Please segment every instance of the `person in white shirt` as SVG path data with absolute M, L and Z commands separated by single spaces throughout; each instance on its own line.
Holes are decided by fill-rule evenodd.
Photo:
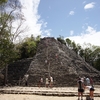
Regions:
M 87 84 L 85 85 L 89 86 L 90 84 L 90 80 L 87 76 L 86 81 Z
M 53 77 L 50 77 L 50 86 L 52 89 L 53 85 Z
M 49 80 L 50 79 L 46 78 L 46 87 L 49 87 Z
M 94 92 L 95 90 L 93 84 L 93 79 L 91 83 L 89 83 L 91 84 L 85 87 L 90 91 L 89 95 L 91 99 L 92 100 L 94 100 Z M 89 80 L 91 80 L 90 78 Z

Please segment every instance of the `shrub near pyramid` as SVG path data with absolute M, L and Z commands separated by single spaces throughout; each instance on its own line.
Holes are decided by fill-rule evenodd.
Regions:
M 51 75 L 52 76 L 54 80 L 54 86 L 76 86 L 77 83 L 76 83 L 79 76 L 84 77 L 92 77 L 95 83 L 96 84 L 100 84 L 100 72 L 95 69 L 87 63 L 78 55 L 72 50 L 69 49 L 66 45 L 62 44 L 54 38 L 52 37 L 46 37 L 41 39 L 37 49 L 36 55 L 32 58 L 24 60 L 25 63 L 24 64 L 22 59 L 22 61 L 23 62 L 19 61 L 13 66 L 12 65 L 12 64 L 9 65 L 8 70 L 8 80 L 9 84 L 16 83 L 18 83 L 21 76 L 21 85 L 24 85 L 24 76 L 27 75 L 28 75 L 28 77 L 27 81 L 29 86 L 37 86 L 41 77 L 43 78 L 44 83 L 43 83 L 45 87 L 45 80 L 48 76 L 48 79 Z M 12 66 L 13 68 L 13 70 L 12 71 Z M 18 69 L 19 67 L 19 71 Z M 12 73 L 14 74 L 11 74 Z

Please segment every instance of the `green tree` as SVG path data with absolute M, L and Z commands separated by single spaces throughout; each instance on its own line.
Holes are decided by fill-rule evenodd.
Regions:
M 72 49 L 76 52 L 74 53 L 78 54 L 78 49 L 76 44 L 73 40 L 72 45 Z
M 68 37 L 66 40 L 65 38 L 67 46 L 70 47 L 72 46 L 72 42 Z
M 36 38 L 33 36 L 29 37 L 31 38 L 26 38 L 25 37 L 24 42 L 21 43 L 18 48 L 19 49 L 20 59 L 32 57 L 36 54 L 38 44 L 40 40 L 40 36 L 37 36 Z
M 87 63 L 91 65 L 98 70 L 100 70 L 100 62 L 99 64 L 100 60 L 100 47 L 92 45 L 89 43 L 86 44 L 85 42 L 82 47 L 81 45 L 80 47 L 80 44 L 77 44 L 69 39 L 68 37 L 66 40 L 66 43 L 69 48 L 69 49 L 73 50 L 84 59 Z
M 84 44 L 85 49 L 84 47 L 84 49 L 80 49 L 79 55 L 83 58 L 84 58 L 84 60 L 98 70 L 99 70 L 100 66 L 99 68 L 99 63 L 98 63 L 100 60 L 100 47 L 92 45 L 90 43 L 88 44 Z
M 84 49 L 80 49 L 79 51 L 79 55 L 83 58 L 84 58 Z
M 0 5 L 7 2 L 9 0 L 0 0 Z
M 65 45 L 66 45 L 66 43 L 63 36 L 59 36 L 57 39 L 59 42 Z
M 0 67 L 4 67 L 8 65 L 10 63 L 14 61 L 15 61 L 16 57 L 17 58 L 15 45 L 14 42 L 19 35 L 21 33 L 25 31 L 24 29 L 22 30 L 21 28 L 23 27 L 21 27 L 25 20 L 22 13 L 21 12 L 20 8 L 21 8 L 20 2 L 17 0 L 8 0 L 8 1 L 4 3 L 4 2 L 1 3 L 0 1 Z M 6 68 L 5 83 L 6 85 L 7 79 L 7 66 Z M 15 26 L 15 22 L 16 24 L 18 26 Z M 1 0 L 4 1 L 6 0 Z M 19 23 L 16 23 L 17 22 Z
M 95 49 L 91 54 L 91 60 L 92 64 L 96 69 L 100 70 L 100 63 L 99 65 L 100 57 L 100 47 L 96 47 Z
M 100 57 L 94 61 L 94 68 L 95 68 L 100 71 Z
M 25 31 L 24 29 L 20 29 L 23 27 L 21 27 L 23 24 L 25 20 L 20 10 L 21 6 L 19 2 L 15 0 L 7 0 L 9 1 L 5 3 L 0 5 L 0 63 L 3 65 L 1 66 L 0 67 L 2 67 L 7 64 L 8 64 L 12 61 L 13 61 L 17 58 L 15 46 L 14 42 L 19 35 L 21 33 Z M 17 20 L 19 24 L 15 23 L 19 26 L 14 27 L 14 23 L 17 22 Z M 10 10 L 7 10 L 8 9 Z
M 74 50 L 78 55 L 78 53 L 81 48 L 82 47 L 78 44 L 77 44 L 73 41 L 72 41 L 68 38 L 64 39 L 66 40 L 66 45 L 67 43 L 68 48 Z

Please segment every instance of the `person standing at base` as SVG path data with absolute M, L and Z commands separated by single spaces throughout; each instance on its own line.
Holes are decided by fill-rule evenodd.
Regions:
M 48 89 L 49 85 L 49 80 L 50 79 L 46 78 L 46 86 Z
M 91 100 L 94 100 L 94 89 L 91 85 L 90 92 L 90 96 Z
M 90 80 L 87 76 L 86 81 L 87 82 L 86 86 L 90 86 Z
M 53 77 L 50 77 L 50 86 L 52 89 L 53 85 Z
M 90 76 L 90 84 L 93 88 L 93 80 Z
M 89 96 L 90 100 L 94 100 L 94 92 L 95 90 L 93 85 L 93 81 L 91 77 L 89 78 L 90 80 L 90 85 L 85 87 L 89 90 Z
M 82 80 L 81 79 L 80 77 L 77 82 L 78 88 L 78 100 L 83 100 L 83 96 L 84 88 L 84 84 Z
M 90 86 L 86 86 L 86 87 L 89 91 L 89 98 L 90 100 L 94 100 L 94 89 L 95 91 L 94 87 Z
M 27 73 L 25 76 L 24 74 L 25 86 L 28 86 L 28 79 L 29 75 Z
M 39 87 L 42 87 L 43 85 L 43 78 L 41 77 L 39 81 Z

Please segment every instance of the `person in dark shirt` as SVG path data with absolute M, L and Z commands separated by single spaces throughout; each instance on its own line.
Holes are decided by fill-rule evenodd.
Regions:
M 82 80 L 81 79 L 80 77 L 77 82 L 78 88 L 78 100 L 80 100 L 81 97 L 81 100 L 83 100 L 83 96 L 84 88 L 84 84 Z

